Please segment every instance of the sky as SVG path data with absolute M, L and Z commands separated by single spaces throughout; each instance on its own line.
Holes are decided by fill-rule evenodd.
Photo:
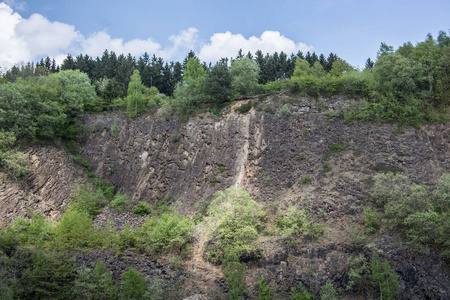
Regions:
M 214 62 L 223 57 L 235 57 L 239 50 L 254 52 L 259 49 L 265 53 L 284 52 L 289 53 L 312 51 L 327 56 L 331 51 L 355 67 L 363 67 L 367 57 L 374 59 L 382 41 L 397 48 L 409 40 L 414 44 L 424 40 L 429 32 L 436 38 L 440 30 L 450 32 L 450 0 L 417 0 L 308 0 L 280 0 L 276 1 L 256 0 L 225 1 L 189 0 L 131 0 L 125 1 L 107 0 L 6 0 L 0 3 L 0 67 L 5 70 L 16 64 L 37 60 L 48 55 L 61 63 L 68 53 L 76 56 L 82 53 L 93 57 L 100 56 L 105 49 L 138 57 L 145 52 L 159 56 L 168 61 L 181 61 L 192 49 L 202 61 Z

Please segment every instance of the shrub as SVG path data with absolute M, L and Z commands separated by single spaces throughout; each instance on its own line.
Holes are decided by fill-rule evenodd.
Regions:
M 118 124 L 117 119 L 115 119 L 111 128 L 111 132 L 112 136 L 114 136 L 115 137 L 119 135 L 120 130 Z
M 142 299 L 147 290 L 147 282 L 140 274 L 136 269 L 132 268 L 122 274 L 122 288 L 124 296 L 128 299 Z
M 379 254 L 375 252 L 372 256 L 371 261 L 372 283 L 374 289 L 378 291 L 380 298 L 389 300 L 391 299 L 395 299 L 397 294 L 399 293 L 399 285 L 398 276 L 394 270 L 391 267 L 388 261 L 380 258 Z
M 246 289 L 244 278 L 244 274 L 245 266 L 241 263 L 234 261 L 228 261 L 222 271 L 223 272 L 225 281 L 228 287 L 228 299 L 233 300 L 243 299 L 243 295 Z
M 288 117 L 292 114 L 288 106 L 287 105 L 283 105 L 280 109 L 278 114 L 278 118 L 282 118 L 284 119 Z
M 339 118 L 340 115 L 339 112 L 338 112 L 334 110 L 326 110 L 324 113 L 325 117 L 330 121 L 334 121 L 335 119 Z
M 166 213 L 157 218 L 148 218 L 145 222 L 140 231 L 138 232 L 139 240 L 143 245 L 145 249 L 150 249 L 156 252 L 165 249 L 175 247 L 180 249 L 186 246 L 190 240 L 193 229 L 193 223 L 186 217 L 181 216 L 176 212 L 170 214 Z
M 101 179 L 97 179 L 95 182 L 95 187 L 102 192 L 103 195 L 108 199 L 112 199 L 114 195 L 114 191 L 115 189 L 111 182 L 107 181 L 109 180 Z
M 176 143 L 180 141 L 182 136 L 181 133 L 177 132 L 175 133 L 173 133 L 169 135 L 169 139 L 172 143 Z
M 106 124 L 104 120 L 102 119 L 97 119 L 92 128 L 93 133 L 94 132 L 98 132 L 103 130 L 106 126 Z
M 321 299 L 322 300 L 338 300 L 338 295 L 334 287 L 334 286 L 330 280 L 327 280 L 326 284 L 323 286 L 322 287 L 320 291 Z
M 101 189 L 97 189 L 95 193 L 86 186 L 83 186 L 76 196 L 74 196 L 74 201 L 75 203 L 73 207 L 76 210 L 82 212 L 86 212 L 89 216 L 93 217 L 100 213 L 105 206 L 107 205 L 108 201 L 104 195 Z
M 312 222 L 309 217 L 306 211 L 295 206 L 294 206 L 289 209 L 287 216 L 280 215 L 277 219 L 276 224 L 277 224 L 278 234 L 284 237 L 297 236 L 303 235 L 312 238 L 316 238 L 322 236 L 324 230 L 321 224 Z
M 273 297 L 273 293 L 272 289 L 264 280 L 264 276 L 260 276 L 262 277 L 258 280 L 258 292 L 257 299 L 260 300 L 271 300 Z
M 242 114 L 245 114 L 251 110 L 253 103 L 251 100 L 247 102 L 236 108 L 234 109 L 237 111 Z
M 307 175 L 303 176 L 302 180 L 303 184 L 310 184 L 312 181 L 312 179 L 310 175 Z
M 68 209 L 59 222 L 55 230 L 54 243 L 56 248 L 68 250 L 80 250 L 92 248 L 93 246 L 98 245 L 97 234 L 93 227 L 91 218 L 87 212 L 73 209 Z
M 225 260 L 237 260 L 244 256 L 256 258 L 260 255 L 255 243 L 263 226 L 261 219 L 261 206 L 255 202 L 245 190 L 234 188 L 229 188 L 224 191 L 217 192 L 209 207 L 208 213 L 209 217 L 207 221 L 212 230 L 211 238 L 208 242 L 207 251 L 209 254 L 209 259 L 215 263 L 219 263 Z
M 377 231 L 381 224 L 380 223 L 379 215 L 369 207 L 365 209 L 364 209 L 363 213 L 366 230 L 368 233 L 373 233 Z
M 292 300 L 312 300 L 314 297 L 314 295 L 306 290 L 300 283 L 298 287 L 299 288 L 293 287 L 292 286 L 290 293 L 289 292 L 290 298 Z
M 332 167 L 328 164 L 330 163 L 323 163 L 322 167 L 323 167 L 324 172 L 328 172 L 332 170 Z
M 117 211 L 122 212 L 129 209 L 131 205 L 131 203 L 128 197 L 128 195 L 119 193 L 115 195 L 113 200 L 110 203 L 112 209 Z
M 133 212 L 134 212 L 135 215 L 143 216 L 144 215 L 149 214 L 153 211 L 152 210 L 151 206 L 147 203 L 143 201 L 140 201 L 136 206 Z
M 369 271 L 370 273 L 369 264 L 367 260 L 362 253 L 348 260 L 349 265 L 349 269 L 348 274 L 349 280 L 347 285 L 347 289 L 350 290 L 356 289 L 358 291 L 362 291 L 370 284 Z

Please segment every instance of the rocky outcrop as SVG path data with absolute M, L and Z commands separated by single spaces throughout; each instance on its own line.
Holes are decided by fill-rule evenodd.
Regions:
M 300 283 L 316 294 L 327 279 L 331 279 L 341 295 L 350 293 L 345 288 L 347 280 L 348 260 L 355 252 L 347 243 L 348 238 L 345 234 L 352 224 L 361 224 L 361 212 L 368 202 L 367 190 L 372 176 L 379 172 L 388 171 L 402 172 L 415 182 L 433 185 L 442 173 L 450 171 L 450 128 L 448 124 L 425 125 L 422 129 L 399 128 L 395 125 L 366 123 L 345 124 L 341 119 L 329 120 L 320 110 L 331 109 L 339 112 L 343 106 L 342 99 L 319 100 L 282 98 L 256 101 L 257 107 L 244 115 L 234 112 L 233 107 L 220 117 L 204 114 L 183 123 L 172 119 L 162 119 L 149 115 L 132 120 L 121 114 L 86 115 L 83 123 L 94 130 L 82 147 L 82 156 L 91 163 L 97 176 L 108 179 L 121 191 L 130 194 L 133 198 L 153 203 L 159 198 L 174 204 L 180 212 L 195 214 L 195 203 L 211 197 L 215 192 L 232 186 L 243 187 L 269 212 L 269 217 L 275 217 L 293 205 L 307 207 L 319 222 L 325 224 L 327 240 L 316 244 L 308 242 L 289 247 L 274 238 L 260 244 L 266 253 L 260 261 L 247 263 L 246 278 L 250 296 L 255 296 L 257 280 L 263 275 L 276 290 L 289 288 Z M 388 259 L 400 276 L 403 299 L 428 298 L 444 299 L 449 296 L 444 287 L 450 283 L 448 267 L 437 255 L 422 256 L 420 265 L 414 251 L 399 240 L 394 241 L 380 238 L 374 242 L 382 257 Z M 185 269 L 190 287 L 195 286 L 204 292 L 208 286 L 215 286 L 215 297 L 223 297 L 224 293 L 217 292 L 217 286 L 223 284 L 213 267 L 197 256 L 195 263 L 185 263 Z M 114 137 L 110 129 L 116 119 L 121 132 Z M 290 114 L 280 115 L 279 111 L 282 104 L 289 108 Z M 426 281 L 420 274 L 434 270 Z M 96 129 L 95 123 L 106 124 L 101 130 Z M 99 218 L 105 219 L 109 216 L 106 210 Z M 376 248 L 365 247 L 367 255 Z
M 25 153 L 28 157 L 28 164 L 31 171 L 23 178 L 13 179 L 6 176 L 7 175 L 0 176 L 0 214 L 2 222 L 10 222 L 16 217 L 30 217 L 34 211 L 42 212 L 45 215 L 54 219 L 59 219 L 61 211 L 64 211 L 70 201 L 73 191 L 78 188 L 87 181 L 81 168 L 73 163 L 72 155 L 63 149 L 58 149 L 48 146 L 46 147 L 37 147 L 29 148 Z

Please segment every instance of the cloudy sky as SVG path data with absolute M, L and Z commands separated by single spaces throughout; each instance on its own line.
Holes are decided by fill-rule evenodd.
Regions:
M 381 42 L 397 47 L 408 41 L 415 43 L 424 40 L 428 32 L 436 37 L 440 30 L 448 31 L 450 27 L 450 1 L 446 0 L 374 0 L 370 1 L 362 0 L 281 0 L 277 1 L 251 0 L 208 1 L 204 0 L 131 0 L 127 1 L 105 0 L 7 0 L 0 3 L 0 66 L 4 69 L 21 62 L 34 61 L 46 56 L 55 57 L 59 63 L 69 53 L 75 56 L 81 53 L 96 57 L 106 49 L 139 57 L 144 52 L 153 53 L 167 60 L 182 60 L 191 49 L 204 61 L 216 61 L 222 57 L 235 57 L 240 47 L 246 52 L 260 49 L 265 53 L 281 52 L 295 53 L 299 50 L 305 52 L 309 50 L 327 55 L 332 51 L 355 66 L 362 66 L 368 57 L 375 58 Z

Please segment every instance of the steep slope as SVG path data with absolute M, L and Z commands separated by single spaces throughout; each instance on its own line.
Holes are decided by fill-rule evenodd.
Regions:
M 58 149 L 48 146 L 46 147 L 33 147 L 28 149 L 24 154 L 28 155 L 30 172 L 24 178 L 12 179 L 5 176 L 0 176 L 0 212 L 1 220 L 5 222 L 10 222 L 16 217 L 30 217 L 34 211 L 42 212 L 46 216 L 56 219 L 60 217 L 60 212 L 64 210 L 70 202 L 73 191 L 88 181 L 82 169 L 78 166 L 74 164 L 71 155 L 64 148 Z
M 404 128 L 399 132 L 397 126 L 366 123 L 345 124 L 340 120 L 330 121 L 319 109 L 333 109 L 339 111 L 344 101 L 338 98 L 319 101 L 283 97 L 258 101 L 258 110 L 253 109 L 243 116 L 232 109 L 220 117 L 209 115 L 192 118 L 186 123 L 146 116 L 131 120 L 120 114 L 86 115 L 83 122 L 93 130 L 82 147 L 82 156 L 91 163 L 97 176 L 108 179 L 120 190 L 138 199 L 153 203 L 158 199 L 174 204 L 179 211 L 189 214 L 195 214 L 195 203 L 211 197 L 217 191 L 231 186 L 244 187 L 256 201 L 264 205 L 272 218 L 294 204 L 308 208 L 316 220 L 326 226 L 325 237 L 319 240 L 289 247 L 276 237 L 268 237 L 260 243 L 266 254 L 260 261 L 249 263 L 245 274 L 250 295 L 254 295 L 257 281 L 263 274 L 275 290 L 285 290 L 300 282 L 317 295 L 327 277 L 333 281 L 341 295 L 349 293 L 345 289 L 348 267 L 347 260 L 355 252 L 348 242 L 348 231 L 353 223 L 361 223 L 361 212 L 369 201 L 367 192 L 372 176 L 380 172 L 391 170 L 404 173 L 414 182 L 433 185 L 442 173 L 450 171 L 450 128 L 448 124 L 428 125 L 420 129 Z M 448 266 L 437 254 L 419 255 L 406 245 L 399 233 L 382 233 L 362 250 L 367 255 L 375 249 L 390 262 L 400 277 L 401 291 L 400 297 L 404 299 L 421 298 L 445 299 L 450 297 L 448 287 L 450 283 Z M 192 293 L 197 289 L 223 298 L 222 282 L 211 265 L 204 260 L 199 260 L 199 248 L 194 246 L 194 263 L 186 263 L 184 271 L 189 279 L 185 288 Z M 121 132 L 114 137 L 110 129 L 116 119 Z M 279 112 L 282 102 L 289 108 L 290 114 L 282 116 Z M 98 219 L 105 220 L 111 211 L 106 210 Z M 106 124 L 99 131 L 96 124 Z M 204 243 L 201 233 L 197 241 Z

